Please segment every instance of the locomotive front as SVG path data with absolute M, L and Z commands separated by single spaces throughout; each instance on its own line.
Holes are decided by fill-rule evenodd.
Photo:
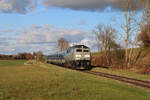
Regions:
M 77 67 L 75 68 L 80 68 L 89 69 L 91 64 L 91 57 L 90 50 L 87 46 L 83 45 L 77 45 L 73 47 L 73 51 L 74 51 L 72 59 L 73 61 L 72 65 L 75 66 Z

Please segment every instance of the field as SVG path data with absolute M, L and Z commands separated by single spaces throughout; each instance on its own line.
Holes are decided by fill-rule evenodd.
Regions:
M 22 66 L 25 64 L 23 63 L 27 61 L 25 60 L 19 60 L 21 61 L 13 60 L 0 60 L 0 67 L 9 67 Z
M 150 100 L 150 91 L 145 89 L 141 88 L 131 85 L 113 80 L 101 77 L 99 77 L 87 74 L 80 72 L 74 71 L 67 69 L 62 68 L 54 65 L 39 63 L 32 65 L 24 65 L 24 61 L 0 61 L 0 100 Z

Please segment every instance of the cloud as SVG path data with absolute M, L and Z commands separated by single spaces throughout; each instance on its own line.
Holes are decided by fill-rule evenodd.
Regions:
M 38 0 L 0 0 L 0 12 L 7 13 L 14 13 L 25 14 L 30 11 L 34 11 L 37 6 L 41 6 L 41 5 L 47 8 L 53 7 L 64 8 L 68 8 L 73 10 L 77 10 L 94 11 L 102 11 L 114 9 L 115 10 L 121 10 L 120 7 L 121 4 L 123 8 L 124 7 L 127 5 L 125 5 L 127 0 L 40 0 L 41 2 L 41 4 L 38 4 Z M 136 7 L 141 8 L 141 2 L 146 1 L 144 0 L 129 0 L 131 3 L 133 7 L 133 9 L 136 9 Z M 116 2 L 118 1 L 122 1 L 120 3 Z
M 121 4 L 123 8 L 124 7 L 126 6 L 125 4 L 127 0 L 120 0 L 119 4 L 118 1 L 119 0 L 43 0 L 42 5 L 43 5 L 48 8 L 51 7 L 67 8 L 75 10 L 80 10 L 95 11 L 104 11 L 107 7 L 111 7 L 113 9 L 117 10 L 121 10 L 120 7 Z M 143 0 L 130 0 L 134 10 L 136 8 L 134 7 L 141 5 L 141 1 Z
M 15 54 L 23 52 L 28 52 L 33 53 L 35 51 L 41 51 L 45 54 L 49 54 L 54 52 L 55 51 L 55 47 L 48 44 L 22 44 L 16 43 L 18 44 L 12 44 L 8 42 L 9 43 L 2 43 L 2 46 L 0 41 L 0 54 Z
M 2 29 L 1 31 L 0 29 L 0 34 L 4 34 L 13 32 L 15 30 L 11 29 Z
M 0 45 L 5 44 L 6 43 L 5 38 L 0 37 Z
M 76 23 L 78 25 L 85 25 L 86 23 L 86 21 L 85 20 L 81 20 Z
M 11 48 L 11 44 L 9 47 L 1 46 L 0 47 L 0 54 L 9 54 L 11 51 L 11 53 L 16 50 L 12 47 Z
M 95 40 L 92 33 L 91 35 L 89 31 L 87 31 L 79 29 L 71 29 L 55 27 L 47 24 L 42 26 L 36 25 L 25 28 L 19 29 L 21 30 L 17 30 L 14 32 L 21 33 L 16 37 L 12 38 L 12 35 L 8 35 L 4 37 L 0 37 L 0 55 L 1 53 L 8 54 L 15 54 L 21 52 L 32 52 L 41 50 L 40 51 L 44 52 L 44 54 L 56 53 L 58 50 L 58 48 L 56 48 L 56 44 L 58 39 L 62 37 L 68 40 L 70 44 L 83 44 L 88 46 L 92 48 L 94 47 L 96 42 L 93 40 Z
M 9 37 L 11 38 L 1 37 L 0 38 L 0 45 L 4 45 L 8 44 L 11 40 L 11 42 L 17 39 L 13 38 Z
M 34 43 L 32 44 L 44 43 L 48 42 L 53 43 L 57 42 L 58 39 L 62 37 L 66 38 L 67 40 L 72 42 L 73 41 L 78 41 L 82 40 L 82 37 L 83 39 L 86 33 L 85 31 L 77 29 L 73 29 L 57 28 L 53 27 L 50 25 L 45 25 L 43 26 L 32 26 L 26 29 L 23 29 L 22 32 L 20 31 L 22 34 L 19 38 L 19 43 L 27 43 L 25 44 Z
M 88 36 L 88 32 L 84 31 L 85 30 L 75 29 L 71 29 L 61 28 L 55 27 L 51 25 L 45 25 L 41 26 L 37 25 L 35 25 L 33 26 L 19 30 L 19 33 L 21 33 L 17 40 L 17 44 L 18 44 L 22 47 L 14 49 L 17 50 L 14 52 L 29 52 L 38 51 L 38 50 L 42 51 L 46 54 L 54 53 L 59 50 L 56 47 L 57 40 L 62 37 L 66 39 L 71 43 L 78 43 L 84 39 L 84 38 Z
M 3 53 L 3 54 L 6 53 L 10 52 L 14 49 L 10 46 L 12 46 L 9 40 L 9 38 L 0 37 L 0 54 Z
M 7 13 L 19 13 L 24 14 L 28 12 L 29 11 L 27 10 L 32 11 L 34 10 L 36 6 L 36 2 L 38 1 L 34 0 L 0 0 L 0 12 Z

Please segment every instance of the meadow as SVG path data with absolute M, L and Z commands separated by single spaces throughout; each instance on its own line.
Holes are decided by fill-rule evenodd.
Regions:
M 128 84 L 109 79 L 88 74 L 67 69 L 53 65 L 49 64 L 39 63 L 38 62 L 33 64 L 34 65 L 24 65 L 24 61 L 0 61 L 0 100 L 150 100 L 150 91 L 146 89 L 138 87 Z
M 0 60 L 0 67 L 12 67 L 19 66 L 23 66 L 26 61 L 27 60 Z

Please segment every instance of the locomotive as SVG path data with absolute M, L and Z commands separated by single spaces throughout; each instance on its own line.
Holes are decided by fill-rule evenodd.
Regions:
M 91 68 L 90 64 L 91 66 L 91 57 L 90 48 L 84 45 L 76 45 L 74 46 L 73 46 L 64 51 L 58 52 L 57 54 L 49 55 L 48 54 L 46 62 L 48 63 L 60 65 L 67 67 L 70 67 L 74 69 L 89 69 Z

